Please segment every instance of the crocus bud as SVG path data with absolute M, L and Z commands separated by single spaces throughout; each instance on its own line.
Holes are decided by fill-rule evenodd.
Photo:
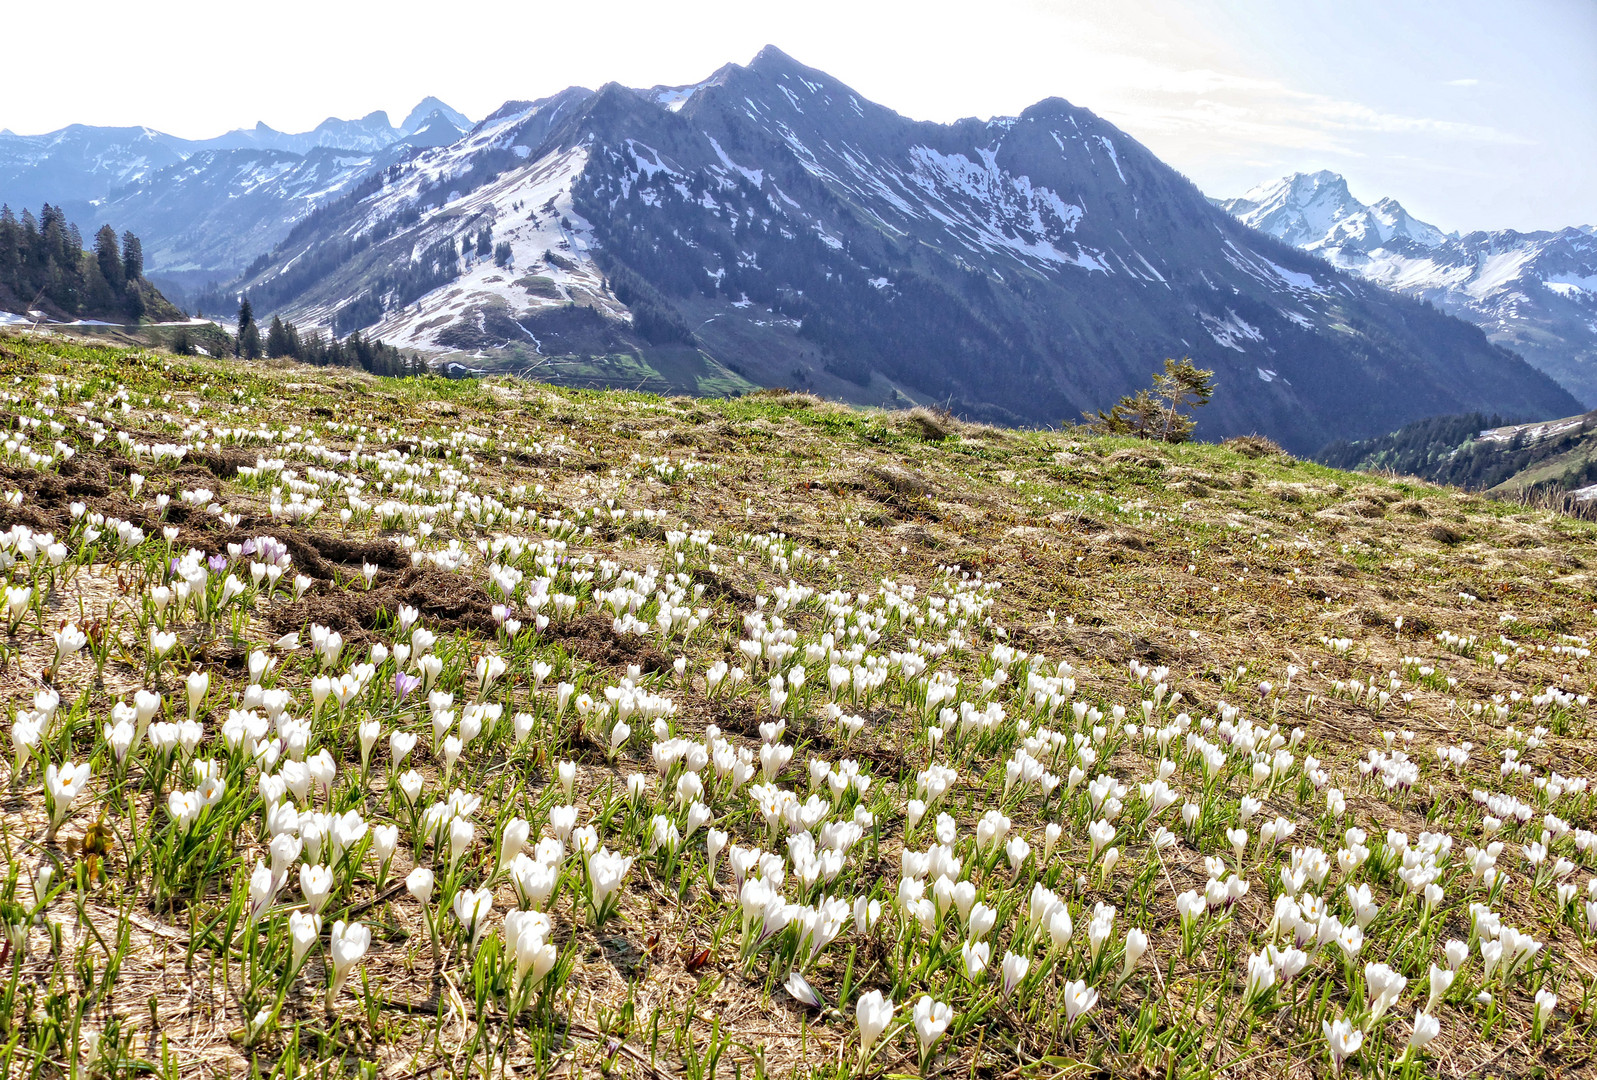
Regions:
M 514 818 L 507 822 L 502 835 L 499 857 L 500 868 L 506 866 L 524 849 L 530 834 L 530 825 L 525 819 Z
M 193 721 L 204 698 L 209 688 L 210 677 L 208 672 L 194 671 L 187 676 L 185 682 L 188 705 L 188 720 Z
M 289 921 L 291 940 L 291 972 L 298 972 L 311 946 L 319 937 L 321 922 L 319 915 L 313 913 L 296 911 L 291 913 Z
M 353 968 L 365 955 L 370 943 L 370 930 L 359 923 L 348 923 L 336 921 L 331 934 L 329 953 L 333 971 L 332 982 L 328 992 L 327 1005 L 329 1009 Z
M 423 867 L 416 867 L 407 875 L 406 882 L 407 891 L 415 900 L 425 908 L 429 902 L 434 888 L 434 876 L 431 870 Z
M 894 1005 L 891 997 L 886 997 L 877 989 L 860 996 L 856 1004 L 856 1018 L 860 1035 L 862 1061 L 867 1058 L 872 1047 L 890 1025 L 893 1019 Z
M 1002 961 L 1002 971 L 1003 993 L 1005 997 L 1010 996 L 1021 981 L 1025 978 L 1030 966 L 1030 958 L 1007 951 Z

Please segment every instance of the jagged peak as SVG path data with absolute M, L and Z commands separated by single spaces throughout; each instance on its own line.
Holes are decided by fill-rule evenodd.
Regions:
M 1350 192 L 1346 180 L 1341 174 L 1328 170 L 1319 170 L 1311 172 L 1294 172 L 1282 178 L 1263 182 L 1246 192 L 1233 202 L 1263 206 L 1267 204 L 1302 205 L 1328 197 L 1347 205 L 1349 209 L 1362 210 L 1366 208 Z
M 438 115 L 458 129 L 467 131 L 473 124 L 465 115 L 454 109 L 437 97 L 428 95 L 421 100 L 407 115 L 399 130 L 407 134 L 412 133 L 431 121 L 432 117 Z

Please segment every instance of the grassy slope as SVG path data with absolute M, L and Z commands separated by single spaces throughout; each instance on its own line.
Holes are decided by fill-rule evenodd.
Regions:
M 733 654 L 741 616 L 786 580 L 872 593 L 883 578 L 929 591 L 947 563 L 1003 582 L 992 617 L 1012 645 L 1074 665 L 1082 699 L 1137 708 L 1127 663 L 1165 664 L 1192 715 L 1210 715 L 1223 698 L 1308 734 L 1301 750 L 1322 759 L 1366 830 L 1448 828 L 1463 842 L 1476 835 L 1469 788 L 1504 789 L 1496 768 L 1507 737 L 1467 708 L 1497 695 L 1592 689 L 1592 666 L 1547 650 L 1593 632 L 1597 526 L 1431 486 L 1346 473 L 1280 457 L 1249 458 L 1213 445 L 1166 447 L 1122 440 L 962 426 L 935 442 L 908 415 L 850 410 L 800 395 L 704 400 L 562 390 L 518 381 L 382 381 L 348 371 L 234 364 L 0 336 L 0 377 L 27 403 L 44 383 L 77 380 L 99 401 L 120 382 L 134 407 L 113 420 L 145 440 L 177 437 L 184 424 L 303 424 L 346 451 L 353 437 L 334 423 L 399 427 L 404 442 L 469 430 L 500 441 L 480 451 L 467 480 L 485 492 L 521 483 L 540 514 L 614 498 L 618 507 L 656 507 L 687 527 L 713 529 L 724 550 L 718 575 L 694 570 L 715 610 L 714 627 L 684 650 L 694 670 Z M 1200 853 L 1183 844 L 1166 855 L 1161 875 L 1141 872 L 1142 853 L 1129 853 L 1118 880 L 1074 893 L 1086 908 L 1103 899 L 1155 917 L 1153 958 L 1119 998 L 1102 1003 L 1085 1036 L 1061 1045 L 1008 1009 L 948 1042 L 953 1075 L 1002 1074 L 1045 1053 L 1060 1067 L 1081 1056 L 1117 1076 L 1142 1067 L 1255 1074 L 1325 1070 L 1315 1011 L 1243 1025 L 1233 1002 L 1246 940 L 1269 920 L 1269 891 L 1258 873 L 1234 923 L 1191 960 L 1172 944 L 1174 892 L 1205 883 Z M 644 1074 L 657 1009 L 660 1067 L 675 1075 L 693 1043 L 702 1054 L 715 1017 L 724 1017 L 747 1075 L 759 1044 L 773 1076 L 852 1055 L 853 1019 L 807 1017 L 758 966 L 752 980 L 738 973 L 735 936 L 712 945 L 723 905 L 640 864 L 619 926 L 578 931 L 566 1050 L 578 1072 L 598 1067 L 605 1028 L 631 1000 L 622 1071 Z M 198 929 L 226 901 L 227 883 L 255 854 L 229 851 L 199 905 L 155 910 L 118 884 L 86 902 L 101 928 L 129 919 L 135 947 L 108 1002 L 138 1023 L 155 994 L 182 1075 L 246 1066 L 220 964 Z M 414 907 L 400 898 L 365 909 L 382 934 L 366 967 L 385 1007 L 370 1024 L 347 990 L 336 1040 L 395 1075 L 470 1075 L 467 1062 L 447 1054 L 472 1031 L 470 998 L 435 1024 Z M 1593 955 L 1542 896 L 1515 889 L 1499 906 L 1556 952 L 1569 1020 L 1547 1044 L 1526 1047 L 1528 997 L 1520 992 L 1485 1038 L 1472 1006 L 1448 1006 L 1439 1053 L 1448 1076 L 1489 1062 L 1493 1072 L 1592 1068 L 1590 1007 L 1578 990 L 1594 973 Z M 77 497 L 136 521 L 154 494 L 205 486 L 246 519 L 240 533 L 272 532 L 261 495 L 229 473 L 257 450 L 220 448 L 177 467 L 151 466 L 141 500 L 125 498 L 127 460 L 85 443 L 65 486 L 8 459 L 0 464 L 0 491 L 22 490 L 22 506 L 0 516 L 66 531 L 61 502 Z M 306 533 L 326 557 L 308 608 L 259 609 L 245 636 L 268 642 L 298 616 L 333 622 L 356 609 L 361 561 L 328 538 L 341 530 L 329 510 Z M 850 751 L 893 789 L 925 762 L 922 726 L 899 709 L 881 708 Z M 614 642 L 603 620 L 550 644 L 562 672 L 587 672 L 594 690 L 657 652 Z M 1357 786 L 1353 763 L 1397 727 L 1412 730 L 1423 783 L 1406 802 Z M 76 753 L 89 753 L 112 698 L 141 684 L 140 673 L 113 660 L 95 689 L 82 656 L 59 678 L 87 691 Z M 1526 761 L 1571 776 L 1597 775 L 1597 740 L 1583 708 Z M 667 557 L 657 527 L 609 528 L 574 548 L 639 568 Z M 0 691 L 7 715 L 28 702 L 47 648 L 27 630 L 8 643 Z M 709 722 L 749 735 L 758 702 L 709 699 L 699 684 L 677 691 L 689 735 Z M 948 810 L 968 829 L 1001 779 L 1005 751 L 965 762 Z M 4 804 L 5 848 L 17 862 L 35 852 L 43 803 L 36 775 Z M 1300 822 L 1299 841 L 1338 847 L 1312 792 L 1287 786 L 1266 807 Z M 1333 680 L 1382 678 L 1392 670 L 1414 697 L 1381 713 L 1332 694 Z M 115 584 L 86 572 L 52 598 L 52 620 L 114 603 Z M 777 569 L 736 537 L 772 532 L 827 558 Z M 189 642 L 219 692 L 240 687 L 239 653 Z M 582 792 L 598 791 L 614 774 L 580 738 L 555 749 L 579 760 Z M 318 1007 L 291 1003 L 299 1054 L 327 1053 Z M 1460 779 L 1436 770 L 1432 747 L 1466 740 L 1477 748 Z M 714 466 L 673 484 L 654 480 L 650 460 L 668 455 Z M 216 521 L 188 514 L 176 547 L 217 547 Z M 843 978 L 846 936 L 811 977 L 831 999 Z M 1441 630 L 1479 637 L 1482 660 L 1444 652 L 1433 638 Z M 1104 765 L 1127 780 L 1145 778 L 1149 762 L 1125 748 Z M 511 761 L 534 794 L 547 783 L 547 758 Z M 1139 1001 L 1157 1008 L 1154 1043 L 1135 1040 Z M 1501 670 L 1484 658 L 1504 631 L 1520 646 Z M 1085 867 L 1085 841 L 1067 821 L 1063 860 Z M 971 682 L 992 639 L 977 636 L 973 659 L 948 662 Z M 30 978 L 51 971 L 42 931 L 35 931 Z M 1219 823 L 1205 820 L 1202 854 L 1227 851 Z M 1590 797 L 1560 809 L 1581 828 L 1594 825 Z M 1410 999 L 1423 982 L 1424 959 L 1393 942 L 1411 969 Z M 266 1069 L 285 1051 L 286 1028 L 257 1051 Z M 646 744 L 628 749 L 619 771 L 648 770 Z M 715 953 L 707 969 L 689 974 L 683 959 L 706 945 Z M 902 1035 L 882 1067 L 913 1070 Z M 1038 838 L 1036 810 L 1013 808 L 1016 826 Z M 812 751 L 828 742 L 817 723 L 798 723 Z M 1528 729 L 1539 715 L 1515 698 L 1515 723 Z M 819 615 L 802 610 L 790 623 L 817 632 Z M 351 644 L 377 639 L 352 616 Z M 1327 650 L 1324 637 L 1352 639 L 1349 653 Z M 440 535 L 479 536 L 440 519 Z M 1278 689 L 1262 703 L 1255 684 L 1267 678 Z M 428 1042 L 440 1026 L 451 1033 L 443 1050 Z M 1406 656 L 1438 669 L 1420 679 Z M 1522 886 L 1523 862 L 1501 860 Z M 82 812 L 61 833 L 82 836 Z M 1446 933 L 1465 936 L 1455 910 Z

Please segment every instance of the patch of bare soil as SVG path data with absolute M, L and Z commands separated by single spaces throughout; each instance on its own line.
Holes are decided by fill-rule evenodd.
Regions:
M 575 656 L 589 663 L 619 668 L 638 666 L 644 673 L 655 674 L 672 670 L 673 659 L 641 637 L 634 635 L 617 635 L 603 614 L 592 613 L 575 619 L 550 623 L 546 633 Z
M 55 473 L 0 463 L 0 487 L 23 491 L 23 505 L 6 509 L 0 520 L 62 535 L 72 527 L 71 504 L 82 503 L 87 510 L 132 522 L 151 534 L 166 525 L 179 525 L 178 543 L 196 546 L 212 552 L 224 552 L 229 544 L 240 544 L 262 534 L 278 539 L 293 557 L 294 571 L 327 581 L 370 564 L 392 572 L 409 568 L 408 554 L 387 540 L 354 541 L 335 535 L 318 533 L 259 515 L 242 515 L 236 526 L 227 525 L 215 516 L 174 501 L 159 517 L 111 485 L 118 462 L 102 455 L 81 455 L 61 464 Z M 196 466 L 186 465 L 182 470 L 207 475 Z
M 313 591 L 294 603 L 274 605 L 266 618 L 274 634 L 292 633 L 313 622 L 338 631 L 349 642 L 366 642 L 377 625 L 379 614 L 392 621 L 401 605 L 416 607 L 428 629 L 453 632 L 468 631 L 491 637 L 498 629 L 491 612 L 494 601 L 483 586 L 460 574 L 432 566 L 407 567 L 401 574 L 380 578 L 371 590 L 336 589 L 328 592 Z

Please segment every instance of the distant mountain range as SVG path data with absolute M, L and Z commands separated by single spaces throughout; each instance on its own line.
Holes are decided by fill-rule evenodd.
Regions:
M 1409 215 L 1400 204 L 1389 198 L 1367 205 L 1354 198 L 1341 175 L 1324 171 L 1297 174 L 1259 186 L 1242 197 L 1219 202 L 1241 221 L 1378 284 L 1424 300 L 1482 327 L 1492 341 L 1519 353 L 1534 366 L 1552 376 L 1587 407 L 1597 406 L 1597 226 L 1570 227 L 1554 232 L 1481 231 L 1450 235 Z
M 507 105 L 456 138 L 423 146 L 419 129 L 374 148 L 357 139 L 300 150 L 242 143 L 160 164 L 121 158 L 114 184 L 100 171 L 86 221 L 138 214 L 151 271 L 237 276 L 199 301 L 205 311 L 229 311 L 247 292 L 260 319 L 278 312 L 300 324 L 356 329 L 476 370 L 506 370 L 567 383 L 706 393 L 785 385 L 864 404 L 936 403 L 972 417 L 1017 424 L 1059 424 L 1146 383 L 1165 356 L 1189 356 L 1217 372 L 1219 391 L 1200 419 L 1203 438 L 1260 430 L 1299 452 L 1392 429 L 1421 416 L 1483 409 L 1538 417 L 1578 411 L 1571 395 L 1470 325 L 1379 287 L 1237 221 L 1133 139 L 1087 110 L 1050 98 L 1013 117 L 941 125 L 912 121 L 865 99 L 835 79 L 768 47 L 747 66 L 727 65 L 699 84 L 638 90 L 613 84 Z M 0 199 L 20 203 L 9 175 L 0 170 Z
M 149 271 L 156 279 L 175 283 L 184 291 L 238 275 L 250 261 L 282 239 L 295 222 L 373 170 L 421 148 L 454 143 L 471 125 L 469 118 L 431 96 L 420 102 L 397 128 L 381 110 L 354 121 L 329 118 L 309 132 L 283 133 L 260 123 L 209 139 L 187 140 L 143 127 L 116 128 L 75 125 L 42 135 L 22 136 L 0 130 L 0 197 L 17 212 L 51 202 L 82 224 L 108 222 L 147 238 L 146 255 Z

